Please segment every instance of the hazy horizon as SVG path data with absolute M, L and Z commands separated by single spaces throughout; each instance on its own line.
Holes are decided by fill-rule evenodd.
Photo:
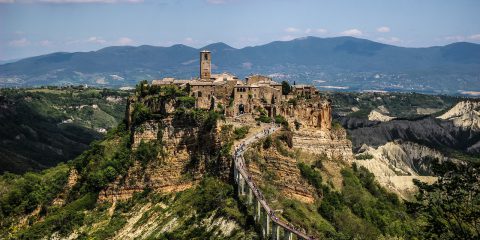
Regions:
M 262 44 L 245 46 L 240 47 L 232 46 L 231 44 L 220 41 L 216 42 L 209 43 L 203 46 L 197 47 L 182 43 L 173 43 L 170 45 L 153 45 L 149 44 L 131 45 L 117 45 L 103 46 L 97 49 L 88 50 L 82 51 L 57 51 L 44 53 L 42 54 L 29 56 L 21 58 L 11 59 L 0 59 L 0 64 L 4 64 L 6 63 L 13 62 L 32 57 L 40 56 L 60 52 L 74 53 L 77 52 L 93 52 L 98 51 L 105 48 L 112 47 L 120 47 L 125 46 L 134 47 L 145 46 L 160 47 L 164 47 L 168 48 L 177 45 L 182 45 L 193 48 L 197 49 L 201 49 L 213 44 L 223 43 L 235 49 L 240 49 L 265 45 L 274 42 L 286 42 L 290 41 L 303 39 L 311 37 L 325 39 L 343 37 L 350 37 L 348 36 L 322 37 L 310 36 L 304 36 L 306 37 L 301 37 L 290 40 L 274 40 L 274 41 Z M 439 47 L 462 42 L 467 43 L 476 44 L 480 44 L 475 42 L 463 41 L 454 42 L 441 45 L 437 45 L 418 47 L 408 47 L 385 43 L 379 42 L 380 43 L 398 47 L 411 48 L 422 48 Z M 377 41 L 372 40 L 364 38 L 354 37 L 353 38 L 377 42 Z
M 257 1 L 249 0 L 161 0 L 157 1 L 147 0 L 0 0 L 0 60 L 18 59 L 55 52 L 68 52 L 93 51 L 109 46 L 134 45 L 170 46 L 176 44 L 182 44 L 198 48 L 216 42 L 223 42 L 235 48 L 260 45 L 279 40 L 288 40 L 308 36 L 322 37 L 351 36 L 403 47 L 417 47 L 438 46 L 461 41 L 480 43 L 480 15 L 476 13 L 480 8 L 480 1 L 469 0 L 449 1 L 426 0 L 422 1 L 381 1 L 375 0 L 361 1 L 324 1 L 303 0 L 299 1 L 283 0 L 276 1 L 270 0 Z

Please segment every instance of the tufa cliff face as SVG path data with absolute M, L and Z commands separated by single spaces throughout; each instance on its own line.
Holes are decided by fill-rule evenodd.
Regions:
M 228 178 L 229 168 L 232 160 L 228 157 L 218 155 L 223 143 L 228 137 L 218 131 L 216 126 L 210 133 L 202 132 L 201 127 L 176 126 L 172 123 L 172 119 L 169 118 L 162 121 L 150 120 L 136 127 L 133 133 L 132 149 L 135 156 L 139 155 L 134 153 L 141 151 L 143 145 L 151 144 L 157 148 L 155 159 L 150 159 L 146 162 L 136 159 L 133 166 L 128 171 L 126 177 L 119 177 L 116 181 L 100 192 L 99 201 L 110 201 L 127 199 L 133 196 L 133 193 L 142 191 L 146 189 L 151 189 L 157 192 L 175 192 L 184 190 L 189 188 L 196 184 L 208 172 L 215 172 L 224 178 Z
M 332 115 L 331 102 L 330 100 L 326 100 L 317 96 L 310 99 L 297 100 L 297 99 L 290 100 L 288 104 L 281 105 L 279 110 L 279 114 L 285 117 L 293 127 L 296 121 L 305 127 L 318 129 L 316 130 L 328 131 L 331 129 Z
M 322 176 L 326 181 L 331 183 L 337 189 L 342 188 L 342 177 L 340 173 L 341 169 L 350 165 L 353 161 L 353 154 L 351 148 L 351 142 L 347 139 L 345 130 L 341 128 L 327 131 L 316 128 L 302 127 L 298 130 L 285 131 L 272 135 L 272 147 L 266 147 L 258 144 L 245 153 L 246 163 L 249 171 L 252 175 L 254 181 L 266 186 L 268 192 L 268 186 L 275 188 L 284 196 L 291 199 L 295 199 L 305 203 L 312 203 L 323 196 L 318 196 L 314 187 L 310 185 L 302 175 L 298 165 L 302 162 L 313 166 L 317 160 L 322 159 Z
M 265 150 L 264 148 L 258 147 L 246 153 L 247 165 L 249 171 L 252 175 L 253 181 L 257 183 L 263 184 L 266 182 L 271 182 L 275 187 L 279 189 L 284 196 L 304 202 L 309 203 L 313 203 L 315 199 L 314 195 L 315 191 L 313 187 L 308 184 L 302 177 L 298 168 L 296 159 L 291 157 L 281 155 L 274 147 Z
M 144 96 L 138 95 L 128 99 L 126 114 L 126 121 L 131 134 L 132 165 L 124 176 L 118 176 L 116 180 L 100 192 L 98 201 L 111 201 L 127 199 L 132 197 L 134 193 L 149 189 L 158 192 L 175 192 L 184 190 L 193 186 L 200 181 L 207 172 L 224 178 L 228 177 L 231 160 L 228 154 L 231 143 L 231 129 L 224 129 L 220 122 L 218 113 L 195 109 L 188 105 L 189 97 L 179 90 L 174 88 L 166 88 L 153 95 L 149 94 Z
M 315 154 L 326 154 L 327 157 L 331 158 L 340 159 L 347 162 L 352 162 L 353 158 L 352 147 L 351 141 L 346 138 L 346 132 L 343 128 L 333 129 L 330 131 L 323 131 L 315 129 L 309 128 L 301 128 L 293 133 L 293 146 L 298 149 Z

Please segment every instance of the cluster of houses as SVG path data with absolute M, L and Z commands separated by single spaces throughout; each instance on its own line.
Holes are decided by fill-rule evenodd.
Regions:
M 161 80 L 153 80 L 152 85 L 164 86 L 173 85 L 183 88 L 188 88 L 190 95 L 196 97 L 196 107 L 207 109 L 214 107 L 222 106 L 225 110 L 226 117 L 232 117 L 247 113 L 253 113 L 255 109 L 264 109 L 270 117 L 276 116 L 279 105 L 297 96 L 303 96 L 308 97 L 318 94 L 318 90 L 313 85 L 295 85 L 291 86 L 291 92 L 287 95 L 282 95 L 282 84 L 274 81 L 270 77 L 259 75 L 253 75 L 248 77 L 243 81 L 230 73 L 211 74 L 211 52 L 207 51 L 200 51 L 200 78 L 192 80 L 180 80 L 172 78 L 165 78 Z

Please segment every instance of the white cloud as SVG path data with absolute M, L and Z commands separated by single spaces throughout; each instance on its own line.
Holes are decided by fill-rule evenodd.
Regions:
M 121 45 L 132 45 L 134 42 L 134 40 L 130 38 L 126 37 L 123 37 L 119 38 L 116 42 L 116 44 Z
M 295 33 L 300 32 L 300 29 L 292 27 L 287 27 L 289 28 L 285 28 L 284 31 L 288 33 Z
M 362 31 L 361 31 L 358 29 L 350 29 L 346 30 L 340 33 L 340 35 L 348 36 L 352 36 L 356 37 L 361 36 L 363 35 Z
M 88 44 L 89 43 L 102 44 L 106 44 L 107 42 L 107 41 L 100 37 L 96 37 L 94 36 L 87 39 Z
M 473 34 L 475 35 L 471 35 L 469 38 L 469 39 L 477 41 L 480 41 L 480 34 Z
M 187 43 L 194 43 L 195 42 L 193 38 L 189 37 L 188 37 L 184 39 L 184 42 Z
M 304 31 L 306 35 L 307 34 L 324 34 L 328 32 L 326 29 L 321 28 L 315 29 L 308 28 Z
M 386 26 L 382 26 L 382 27 L 377 28 L 377 32 L 384 33 L 390 32 L 391 30 L 390 28 Z
M 15 47 L 24 47 L 30 45 L 30 40 L 29 42 L 26 38 L 23 38 L 19 39 L 13 40 L 9 42 L 9 45 Z
M 195 39 L 191 37 L 186 37 L 186 39 L 185 37 L 181 43 L 185 45 L 191 46 L 195 46 L 197 47 L 201 44 L 209 43 L 209 41 L 201 41 L 197 39 Z M 179 42 L 174 42 L 177 43 Z
M 286 36 L 282 36 L 281 39 L 283 41 L 289 41 L 295 39 L 295 37 L 291 35 L 284 35 Z
M 395 44 L 400 43 L 403 41 L 400 38 L 396 37 L 389 37 L 385 38 L 383 37 L 379 37 L 381 38 L 377 38 L 377 41 L 384 43 L 391 44 Z
M 460 35 L 455 35 L 451 36 L 448 36 L 444 37 L 444 40 L 451 41 L 459 42 L 460 41 L 465 41 L 465 37 Z

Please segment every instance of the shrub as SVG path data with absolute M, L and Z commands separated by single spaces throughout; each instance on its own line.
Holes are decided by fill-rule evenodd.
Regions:
M 248 133 L 249 131 L 249 127 L 247 126 L 242 126 L 244 127 L 236 128 L 234 130 L 234 138 L 237 140 L 245 138 L 245 137 Z
M 156 159 L 158 155 L 158 150 L 156 145 L 155 142 L 145 142 L 142 140 L 136 150 L 135 155 L 137 160 L 141 162 L 144 167 L 149 161 Z
M 294 107 L 297 106 L 297 99 L 296 98 L 292 98 L 288 100 L 288 104 L 292 104 Z
M 190 96 L 181 96 L 176 98 L 176 107 L 179 108 L 179 107 L 184 108 L 191 108 L 195 107 L 195 103 L 196 101 L 194 97 Z
M 272 144 L 272 138 L 269 136 L 267 136 L 263 142 L 263 148 L 266 149 L 270 148 Z
M 301 125 L 301 123 L 296 120 L 294 121 L 295 129 L 298 131 L 300 129 Z
M 360 160 L 366 160 L 374 158 L 372 157 L 374 156 L 368 153 L 363 153 L 365 154 L 360 154 L 355 156 L 355 159 Z
M 261 115 L 255 120 L 265 123 L 269 123 L 273 120 L 271 118 L 266 115 Z
M 132 113 L 132 121 L 133 125 L 138 125 L 151 118 L 151 113 L 150 109 L 143 104 L 141 103 L 135 103 L 133 112 Z
M 321 194 L 322 192 L 322 178 L 319 172 L 314 169 L 313 166 L 310 166 L 302 162 L 301 162 L 297 165 L 300 170 L 302 176 L 313 186 L 314 186 L 317 191 L 317 193 Z
M 288 121 L 281 115 L 276 115 L 275 118 L 275 123 L 280 124 L 283 126 L 288 127 Z
M 332 126 L 331 128 L 334 130 L 338 130 L 343 129 L 342 125 L 337 120 L 333 120 L 331 124 Z

